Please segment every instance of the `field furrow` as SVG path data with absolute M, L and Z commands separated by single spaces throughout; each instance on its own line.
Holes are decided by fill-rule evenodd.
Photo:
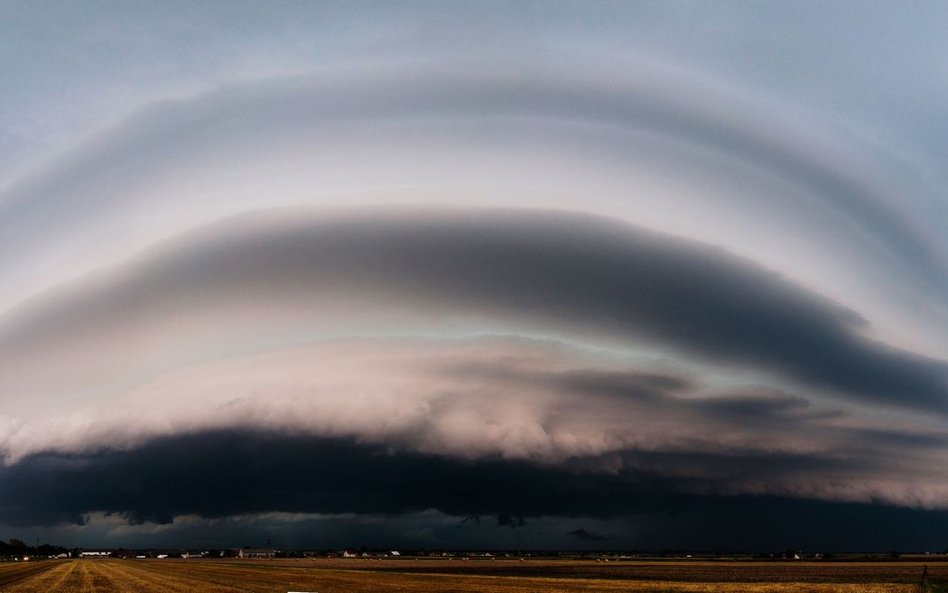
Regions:
M 274 561 L 81 559 L 51 562 L 43 565 L 0 567 L 0 593 L 285 593 L 289 591 L 316 591 L 323 593 L 577 593 L 915 593 L 919 588 L 910 580 L 919 565 L 880 564 L 807 566 L 775 563 L 698 563 L 690 564 L 629 562 L 609 567 L 586 561 L 483 562 L 479 564 L 424 560 L 389 560 L 381 562 L 318 560 L 286 560 Z M 943 574 L 947 566 L 932 566 L 931 574 Z M 848 574 L 855 581 L 839 582 L 839 573 Z
M 9 562 L 0 564 L 0 591 L 2 591 L 8 586 L 18 581 L 27 579 L 33 576 L 51 569 L 55 566 L 53 563 L 40 562 L 26 563 L 17 563 Z
M 81 591 L 76 563 L 72 562 L 57 563 L 54 567 L 0 589 L 4 593 L 35 593 L 39 592 L 50 593 L 76 593 Z

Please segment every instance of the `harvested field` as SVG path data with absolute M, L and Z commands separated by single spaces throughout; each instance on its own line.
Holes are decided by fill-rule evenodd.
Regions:
M 8 562 L 4 563 L 0 563 L 0 590 L 5 590 L 5 587 L 13 583 L 30 578 L 53 567 L 53 563 L 21 563 Z
M 502 593 L 622 591 L 695 593 L 700 592 L 801 593 L 850 593 L 916 592 L 923 565 L 915 563 L 786 563 L 764 562 L 606 562 L 562 560 L 497 561 L 399 560 L 278 560 L 272 561 L 178 560 L 139 560 L 93 559 L 0 565 L 0 593 L 50 593 L 284 593 L 288 591 L 318 591 L 322 593 L 404 593 L 421 591 L 455 593 L 486 591 Z M 948 564 L 931 564 L 928 573 L 935 580 L 948 581 Z
M 527 562 L 505 561 L 439 561 L 409 562 L 393 566 L 389 561 L 365 563 L 359 570 L 393 572 L 417 572 L 421 570 L 446 574 L 524 577 L 553 577 L 558 578 L 620 580 L 671 580 L 683 582 L 743 582 L 872 583 L 876 582 L 917 583 L 923 570 L 923 564 L 903 562 L 878 563 L 862 562 L 740 562 L 718 561 L 616 561 L 604 563 L 593 561 L 537 561 Z M 928 566 L 929 578 L 948 582 L 948 564 L 933 564 Z

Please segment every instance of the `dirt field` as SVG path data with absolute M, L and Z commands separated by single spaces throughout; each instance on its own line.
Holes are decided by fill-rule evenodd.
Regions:
M 675 592 L 822 593 L 839 593 L 916 592 L 923 565 L 915 563 L 858 563 L 618 562 L 528 560 L 524 562 L 508 560 L 383 560 L 341 559 L 252 561 L 198 560 L 86 560 L 0 564 L 0 593 L 189 593 L 284 593 L 288 591 L 317 591 L 321 593 L 377 593 L 440 592 L 557 593 L 593 591 Z M 935 580 L 948 581 L 948 564 L 930 564 L 929 573 Z

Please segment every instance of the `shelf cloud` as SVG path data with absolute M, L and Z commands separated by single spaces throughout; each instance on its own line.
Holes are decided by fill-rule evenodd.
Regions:
M 0 527 L 127 544 L 195 536 L 219 546 L 262 526 L 287 535 L 318 523 L 339 543 L 346 528 L 380 544 L 624 546 L 761 546 L 743 515 L 726 542 L 709 536 L 745 508 L 791 547 L 803 537 L 797 525 L 815 527 L 813 544 L 851 545 L 805 516 L 854 523 L 944 525 L 948 439 L 948 254 L 943 131 L 948 87 L 919 64 L 943 65 L 942 7 L 909 11 L 847 6 L 689 6 L 690 18 L 650 4 L 553 4 L 543 6 L 480 4 L 443 9 L 410 3 L 363 11 L 344 6 L 284 6 L 288 19 L 248 6 L 189 8 L 174 18 L 152 6 L 115 10 L 16 7 L 0 30 L 0 126 Z
M 533 211 L 433 211 L 412 209 L 383 215 L 340 215 L 310 221 L 305 213 L 263 214 L 195 233 L 159 254 L 148 256 L 102 280 L 41 299 L 17 314 L 13 327 L 0 337 L 6 377 L 16 377 L 18 368 L 33 368 L 32 358 L 59 351 L 81 351 L 81 344 L 95 340 L 110 356 L 84 355 L 80 371 L 113 366 L 119 349 L 134 357 L 137 343 L 148 356 L 150 340 L 163 340 L 163 349 L 198 347 L 202 335 L 216 338 L 222 332 L 259 336 L 260 327 L 285 323 L 325 330 L 344 316 L 356 317 L 372 306 L 393 316 L 420 308 L 435 316 L 483 319 L 489 323 L 555 331 L 621 343 L 649 342 L 702 361 L 749 367 L 853 398 L 942 413 L 948 398 L 948 362 L 890 347 L 860 335 L 866 323 L 857 313 L 810 292 L 761 267 L 713 247 L 587 216 Z M 169 323 L 177 330 L 162 338 Z M 345 303 L 359 303 L 352 311 Z

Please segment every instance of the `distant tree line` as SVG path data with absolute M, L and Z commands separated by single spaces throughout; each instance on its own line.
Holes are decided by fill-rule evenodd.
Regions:
M 30 546 L 18 538 L 13 538 L 8 541 L 4 541 L 0 540 L 0 557 L 12 557 L 35 556 L 42 557 L 53 556 L 68 551 L 65 547 L 44 544 L 37 546 Z

